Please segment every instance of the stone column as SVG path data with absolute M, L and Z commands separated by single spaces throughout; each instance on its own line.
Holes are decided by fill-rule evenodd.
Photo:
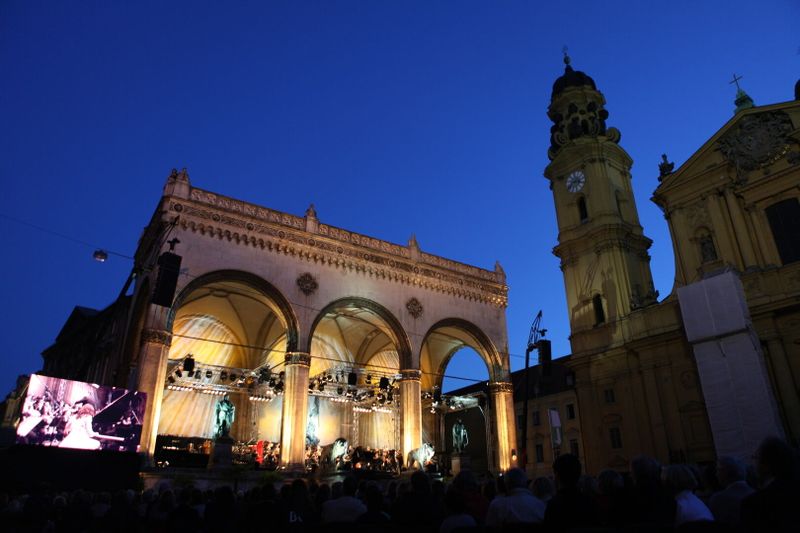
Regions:
M 285 366 L 284 391 L 282 415 L 281 450 L 281 464 L 288 469 L 295 470 L 304 470 L 305 454 L 305 438 L 308 410 L 308 391 L 310 364 L 310 354 L 302 352 L 287 352 L 285 358 Z
M 407 461 L 408 453 L 412 450 L 419 448 L 422 444 L 421 370 L 413 369 L 401 370 L 400 389 L 402 420 L 402 444 L 403 462 Z
M 513 399 L 513 387 L 511 382 L 491 382 L 489 385 L 496 429 L 498 464 L 500 471 L 505 471 L 515 466 L 517 461 L 512 456 L 512 452 L 516 447 L 516 432 Z
M 146 393 L 146 405 L 139 451 L 146 453 L 147 463 L 151 465 L 155 447 L 166 377 L 168 352 L 171 344 L 171 332 L 159 329 L 146 329 L 142 329 L 140 349 L 137 363 L 135 384 L 136 390 Z

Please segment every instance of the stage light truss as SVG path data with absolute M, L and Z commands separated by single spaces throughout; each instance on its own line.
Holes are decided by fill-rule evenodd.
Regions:
M 253 401 L 269 401 L 276 396 L 283 393 L 283 372 L 273 374 L 267 366 L 263 365 L 253 369 L 237 368 L 201 363 L 195 361 L 191 372 L 185 371 L 184 359 L 174 359 L 169 361 L 167 375 L 167 390 L 179 392 L 195 392 L 221 396 L 227 394 L 247 393 Z
M 396 382 L 400 378 L 399 374 L 369 367 L 357 367 L 349 365 L 339 365 L 327 369 L 309 378 L 308 395 L 323 397 L 337 403 L 352 403 L 364 411 L 356 412 L 390 412 L 399 406 L 399 387 Z

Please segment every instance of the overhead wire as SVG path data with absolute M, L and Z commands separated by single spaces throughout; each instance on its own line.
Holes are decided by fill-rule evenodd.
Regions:
M 133 261 L 135 257 L 111 250 L 106 247 L 100 246 L 18 218 L 1 212 L 0 217 L 62 239 L 91 248 L 103 250 L 108 254 Z M 286 353 L 286 350 L 278 350 L 250 345 L 173 333 L 172 336 L 195 340 L 215 343 L 250 349 L 258 350 L 264 353 Z M 269 296 L 258 290 L 247 286 L 243 282 L 231 281 L 218 281 L 216 285 L 228 286 L 239 292 L 244 292 L 260 298 L 269 298 Z M 423 374 L 432 376 L 479 383 L 486 380 L 419 370 Z M 354 363 L 316 355 L 315 358 L 342 363 L 359 367 L 383 368 L 395 372 L 399 369 L 377 365 Z M 290 305 L 319 313 L 325 308 L 318 308 L 295 301 L 290 300 L 284 296 Z M 182 271 L 178 273 L 189 278 L 196 279 L 201 276 Z M 524 355 L 508 352 L 509 357 L 524 358 Z M 474 348 L 465 343 L 466 347 Z

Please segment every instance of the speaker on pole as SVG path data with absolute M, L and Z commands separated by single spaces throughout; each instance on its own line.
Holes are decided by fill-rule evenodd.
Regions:
M 171 252 L 165 252 L 158 258 L 158 264 L 159 268 L 156 282 L 152 298 L 152 303 L 158 305 L 166 307 L 171 307 L 174 297 L 178 279 L 182 257 Z

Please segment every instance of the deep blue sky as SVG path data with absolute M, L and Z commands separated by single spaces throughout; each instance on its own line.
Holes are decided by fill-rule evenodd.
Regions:
M 508 318 L 511 353 L 522 354 L 535 311 L 543 308 L 555 355 L 568 354 L 568 328 L 562 276 L 552 250 L 557 238 L 551 194 L 543 177 L 550 124 L 545 114 L 553 81 L 562 73 L 561 48 L 568 44 L 574 67 L 590 74 L 606 97 L 610 125 L 622 130 L 622 146 L 634 157 L 633 181 L 644 231 L 653 239 L 653 276 L 663 297 L 671 291 L 674 269 L 671 246 L 664 218 L 648 198 L 656 185 L 661 152 L 680 164 L 732 116 L 735 89 L 727 83 L 735 71 L 757 105 L 789 100 L 800 73 L 800 4 L 795 1 L 669 1 L 656 8 L 649 2 L 328 1 L 322 2 L 49 2 L 6 0 L 0 4 L 0 174 L 4 195 L 0 215 L 15 217 L 124 254 L 132 254 L 171 167 L 187 167 L 196 186 L 299 215 L 314 201 L 322 221 L 403 244 L 413 232 L 424 250 L 490 269 L 498 258 L 507 272 L 510 291 Z M 91 261 L 91 249 L 0 217 L 2 320 L 1 395 L 11 388 L 15 375 L 40 368 L 40 352 L 52 342 L 75 304 L 101 308 L 113 300 L 129 272 L 131 262 L 114 256 L 105 265 Z M 486 371 L 466 358 L 447 369 L 452 375 L 481 377 Z M 515 369 L 523 360 L 512 356 Z

